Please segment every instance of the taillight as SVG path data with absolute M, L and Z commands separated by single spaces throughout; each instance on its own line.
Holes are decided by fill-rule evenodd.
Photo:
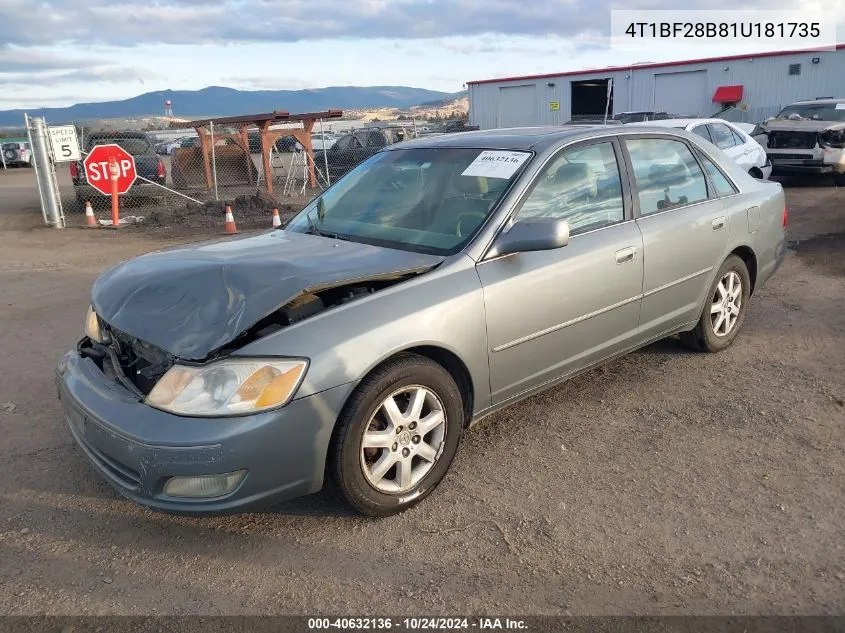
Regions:
M 70 172 L 70 174 L 73 179 L 77 179 L 79 174 L 78 164 L 71 162 L 69 166 Z
M 157 162 L 157 176 L 162 179 L 166 177 L 166 174 L 165 167 L 162 161 L 159 159 Z
M 787 207 L 784 207 L 782 218 L 782 224 L 784 228 L 786 228 L 788 223 L 788 212 Z

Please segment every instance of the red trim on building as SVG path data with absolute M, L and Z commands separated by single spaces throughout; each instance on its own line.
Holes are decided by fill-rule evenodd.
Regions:
M 803 49 L 805 50 L 796 50 L 769 52 L 754 54 L 747 54 L 667 62 L 640 64 L 593 69 L 509 77 L 493 79 L 478 80 L 467 82 L 467 86 L 481 84 L 543 79 L 570 76 L 596 74 L 654 68 L 672 67 L 684 65 L 759 58 L 773 57 L 787 55 L 830 52 L 833 50 L 821 51 Z M 835 50 L 845 50 L 845 43 L 835 45 Z
M 743 85 L 731 85 L 729 86 L 719 86 L 716 90 L 712 98 L 713 103 L 736 103 L 742 101 L 743 91 Z

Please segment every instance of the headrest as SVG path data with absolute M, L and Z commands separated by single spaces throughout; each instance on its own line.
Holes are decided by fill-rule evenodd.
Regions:
M 478 195 L 486 192 L 486 178 L 471 176 L 463 176 L 458 173 L 456 173 L 451 180 L 452 187 L 461 193 L 467 195 Z
M 591 166 L 586 163 L 568 163 L 561 166 L 556 170 L 554 180 L 558 189 L 569 195 L 587 195 L 592 197 L 597 195 L 597 181 L 594 171 Z
M 685 181 L 688 174 L 686 167 L 680 163 L 660 163 L 651 166 L 648 173 L 649 180 L 656 185 L 665 186 L 677 185 Z

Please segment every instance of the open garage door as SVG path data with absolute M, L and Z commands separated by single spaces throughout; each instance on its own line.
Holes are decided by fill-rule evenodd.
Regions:
M 602 119 L 607 111 L 609 116 L 613 116 L 613 104 L 612 85 L 608 78 L 604 78 L 571 82 L 571 116 L 572 120 L 585 119 Z
M 537 125 L 536 112 L 537 108 L 536 95 L 536 85 L 530 85 L 499 87 L 499 102 L 498 127 L 520 127 Z
M 690 71 L 655 74 L 654 111 L 661 111 L 680 116 L 705 116 L 701 109 L 709 105 L 709 96 L 707 88 L 707 77 L 706 70 Z

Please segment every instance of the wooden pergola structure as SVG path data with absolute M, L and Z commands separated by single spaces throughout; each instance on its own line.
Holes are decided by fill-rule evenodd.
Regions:
M 294 114 L 281 110 L 267 113 L 198 120 L 187 122 L 172 122 L 170 127 L 177 128 L 194 127 L 199 137 L 205 172 L 207 186 L 210 190 L 213 186 L 211 163 L 212 149 L 211 126 L 220 127 L 221 131 L 214 130 L 214 141 L 225 138 L 230 139 L 244 150 L 248 176 L 251 185 L 253 171 L 251 154 L 249 146 L 249 129 L 256 126 L 260 134 L 262 162 L 267 190 L 272 194 L 273 186 L 270 159 L 270 151 L 276 141 L 283 136 L 291 136 L 301 144 L 308 157 L 308 175 L 310 188 L 316 187 L 315 164 L 311 136 L 315 123 L 323 119 L 335 119 L 343 116 L 343 111 L 331 109 L 326 111 Z M 273 124 L 302 122 L 303 127 L 291 129 L 269 129 Z M 232 133 L 224 132 L 224 128 L 236 128 L 238 132 Z

